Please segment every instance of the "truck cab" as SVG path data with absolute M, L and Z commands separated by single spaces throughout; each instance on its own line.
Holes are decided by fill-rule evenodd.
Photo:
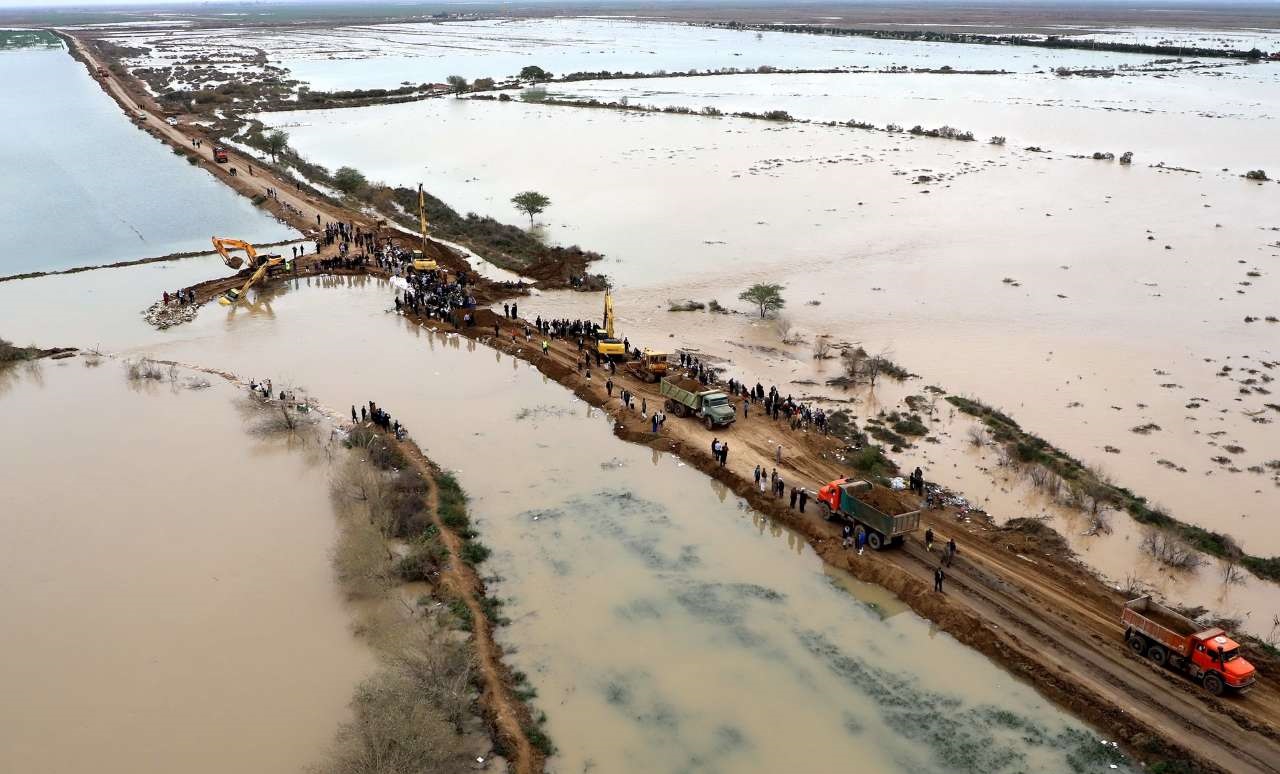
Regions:
M 1193 636 L 1194 644 L 1190 659 L 1193 665 L 1193 671 L 1198 671 L 1201 677 L 1215 672 L 1220 673 L 1227 688 L 1239 690 L 1249 687 L 1254 681 L 1256 671 L 1252 664 L 1242 657 L 1239 644 L 1230 638 L 1221 629 L 1212 629 Z
M 219 146 L 215 146 L 213 149 L 213 158 L 216 163 L 228 163 L 228 154 L 226 148 Z

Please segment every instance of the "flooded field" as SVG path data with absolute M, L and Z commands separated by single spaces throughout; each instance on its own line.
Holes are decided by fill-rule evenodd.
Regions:
M 6 418 L 0 453 L 0 616 L 1 678 L 11 699 L 0 710 L 0 770 L 36 774 L 88 770 L 114 774 L 172 771 L 177 760 L 184 771 L 212 774 L 229 770 L 293 774 L 318 761 L 342 720 L 353 688 L 372 668 L 372 657 L 349 631 L 350 614 L 334 584 L 327 554 L 337 531 L 328 496 L 324 458 L 280 440 L 250 436 L 235 402 L 238 395 L 218 378 L 202 390 L 187 385 L 203 375 L 182 372 L 177 384 L 128 382 L 119 361 L 104 359 L 93 369 L 74 359 L 0 371 L 0 407 Z
M 945 66 L 1030 71 L 1036 68 L 1110 66 L 1145 61 L 1134 55 L 1076 51 L 955 45 L 721 29 L 633 20 L 594 18 L 559 18 L 349 26 L 334 29 L 280 28 L 173 31 L 121 31 L 108 36 L 115 43 L 149 50 L 128 60 L 133 67 L 170 67 L 193 59 L 230 63 L 222 72 L 259 68 L 244 59 L 245 51 L 261 50 L 271 65 L 288 68 L 289 74 L 315 90 L 394 88 L 406 83 L 441 83 L 449 76 L 507 78 L 531 63 L 555 74 L 579 72 L 652 72 L 734 68 L 937 67 Z M 221 78 L 212 72 L 204 83 L 217 83 Z
M 725 112 L 765 112 L 781 108 L 800 119 L 931 128 L 950 126 L 974 133 L 979 143 L 1000 135 L 1011 147 L 1037 146 L 1055 154 L 1134 153 L 1135 165 L 1166 164 L 1214 174 L 1225 168 L 1235 176 L 1247 169 L 1280 165 L 1280 157 L 1269 141 L 1280 129 L 1280 67 L 1239 62 L 1145 64 L 1154 72 L 1122 71 L 1114 77 L 1063 77 L 1045 69 L 997 75 L 918 73 L 870 73 L 759 75 L 593 81 L 548 85 L 547 92 L 556 98 L 704 109 L 709 106 Z M 1231 144 L 1216 141 L 1225 135 L 1236 139 Z
M 116 262 L 209 248 L 209 235 L 217 233 L 264 242 L 288 239 L 294 232 L 137 129 L 80 65 L 63 49 L 25 49 L 0 52 L 0 109 L 7 118 L 0 127 L 0 201 L 0 229 L 6 234 L 8 250 L 0 261 L 0 276 Z
M 284 291 L 273 298 L 275 317 L 204 315 L 170 341 L 138 349 L 299 386 L 337 409 L 372 398 L 390 410 L 434 459 L 456 472 L 473 499 L 471 512 L 494 557 L 483 567 L 512 622 L 502 635 L 514 667 L 528 674 L 561 755 L 555 770 L 776 771 L 790 763 L 809 771 L 841 771 L 851 759 L 874 771 L 1110 771 L 1097 738 L 1019 684 L 878 592 L 829 574 L 801 541 L 763 519 L 675 459 L 616 441 L 603 418 L 527 365 L 454 337 L 437 336 L 386 312 L 388 291 L 374 282 L 337 281 L 326 287 Z M 332 369 L 332 362 L 361 362 L 360 369 Z M 300 341 L 323 341 L 324 357 Z
M 666 312 L 669 299 L 716 299 L 733 308 L 740 289 L 762 280 L 786 284 L 787 316 L 808 343 L 819 333 L 884 352 L 929 383 L 1000 406 L 1028 427 L 1190 522 L 1229 532 L 1256 553 L 1280 552 L 1280 540 L 1264 518 L 1280 502 L 1269 438 L 1280 415 L 1270 406 L 1280 328 L 1262 318 L 1280 313 L 1271 285 L 1277 265 L 1280 187 L 1250 183 L 1228 173 L 1189 174 L 960 142 L 806 125 L 448 100 L 397 106 L 274 116 L 305 152 L 325 164 L 351 163 L 373 177 L 403 184 L 421 181 L 453 206 L 519 222 L 507 199 L 531 187 L 550 195 L 554 206 L 540 218 L 548 238 L 601 251 L 608 257 L 597 267 L 615 281 L 622 330 L 637 342 L 695 349 L 728 359 L 729 372 L 813 394 L 838 365 L 813 361 L 809 344 L 784 347 L 773 327 L 740 315 L 683 317 Z M 597 315 L 598 296 L 545 295 L 521 308 L 544 317 Z M 520 137 L 543 137 L 539 153 L 527 153 Z M 449 155 L 429 154 L 426 147 L 450 147 Z M 426 134 L 410 141 L 410 127 L 424 127 Z M 1160 431 L 1132 432 L 1151 423 Z

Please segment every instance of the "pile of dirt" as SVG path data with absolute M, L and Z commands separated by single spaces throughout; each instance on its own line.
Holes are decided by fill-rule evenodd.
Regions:
M 914 496 L 906 492 L 900 492 L 881 486 L 872 484 L 869 490 L 864 490 L 854 493 L 857 499 L 888 515 L 898 515 L 919 510 L 919 504 Z
M 1021 517 L 1012 519 L 998 529 L 1003 539 L 1014 550 L 1021 553 L 1035 553 L 1048 556 L 1065 557 L 1073 555 L 1068 543 L 1063 536 L 1043 522 L 1035 519 Z
M 187 304 L 166 304 L 162 301 L 157 301 L 142 313 L 147 323 L 163 330 L 169 327 L 192 321 L 198 313 L 198 306 Z

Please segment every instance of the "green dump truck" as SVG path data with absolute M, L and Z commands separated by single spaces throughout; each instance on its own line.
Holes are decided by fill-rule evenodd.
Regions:
M 664 410 L 680 417 L 692 416 L 702 421 L 709 430 L 719 427 L 726 427 L 736 422 L 736 410 L 730 402 L 727 394 L 720 390 L 707 387 L 692 379 L 678 376 L 670 376 L 662 379 L 660 383 L 660 393 L 665 400 Z
M 919 528 L 920 512 L 905 499 L 891 490 L 877 486 L 867 481 L 845 478 L 832 481 L 820 489 L 817 498 L 827 520 L 838 519 L 862 526 L 866 531 L 868 545 L 874 550 L 901 544 L 905 535 Z

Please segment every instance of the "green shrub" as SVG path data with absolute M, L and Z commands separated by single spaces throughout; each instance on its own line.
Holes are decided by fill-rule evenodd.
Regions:
M 474 566 L 482 563 L 490 557 L 492 552 L 488 547 L 477 541 L 469 540 L 463 546 L 460 552 L 461 558 L 466 562 Z

